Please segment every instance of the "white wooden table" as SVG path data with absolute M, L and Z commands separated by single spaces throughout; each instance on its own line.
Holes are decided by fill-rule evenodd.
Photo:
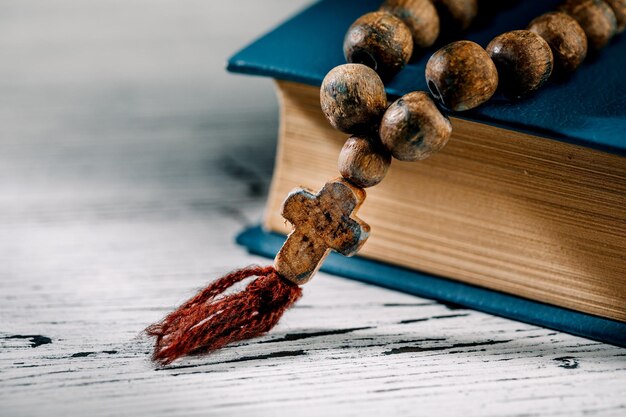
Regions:
M 322 274 L 305 287 L 303 299 L 268 336 L 208 356 L 182 360 L 162 370 L 149 362 L 150 344 L 140 332 L 212 278 L 244 264 L 269 262 L 247 255 L 232 239 L 243 226 L 259 220 L 274 160 L 277 109 L 271 81 L 228 75 L 222 70 L 226 55 L 303 5 L 303 1 L 123 0 L 0 1 L 0 416 L 56 416 L 329 415 L 529 416 L 534 415 L 626 415 L 626 350 L 611 346 Z

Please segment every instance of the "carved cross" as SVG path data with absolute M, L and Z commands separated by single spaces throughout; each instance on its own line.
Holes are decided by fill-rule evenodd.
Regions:
M 299 285 L 306 283 L 316 272 L 331 249 L 347 256 L 353 256 L 364 243 L 369 235 L 370 226 L 354 216 L 365 198 L 365 191 L 340 178 L 329 182 L 316 194 L 304 189 L 296 189 L 289 194 L 283 204 L 281 215 L 293 225 L 294 229 L 275 258 L 275 267 L 282 276 Z

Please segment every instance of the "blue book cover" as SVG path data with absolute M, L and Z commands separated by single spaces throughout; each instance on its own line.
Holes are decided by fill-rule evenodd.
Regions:
M 454 116 L 622 155 L 626 154 L 626 88 L 626 42 L 623 35 L 615 37 L 599 54 L 590 56 L 566 82 L 550 82 L 531 98 L 516 102 L 494 99 L 481 107 Z M 358 257 L 348 258 L 332 253 L 321 268 L 327 272 L 425 297 L 459 304 L 466 307 L 626 347 L 626 323 L 582 313 L 378 262 Z M 313 5 L 234 55 L 228 62 L 228 69 L 234 72 L 264 76 L 318 86 L 329 69 L 345 62 L 342 50 L 343 35 L 350 24 L 361 15 L 379 8 L 380 0 L 325 0 Z M 473 26 L 463 37 L 485 46 L 495 36 L 506 31 L 525 28 L 534 17 L 556 8 L 561 0 L 512 2 L 489 19 Z M 429 56 L 441 46 L 440 42 L 429 49 L 417 52 L 410 64 L 387 85 L 387 92 L 393 97 L 417 90 L 427 91 L 423 73 Z M 244 230 L 236 240 L 255 254 L 273 257 L 286 237 L 254 227 Z

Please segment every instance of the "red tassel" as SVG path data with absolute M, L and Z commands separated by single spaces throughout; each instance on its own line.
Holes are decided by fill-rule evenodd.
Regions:
M 275 326 L 285 310 L 301 297 L 302 292 L 299 286 L 282 278 L 273 267 L 250 266 L 233 272 L 215 281 L 166 317 L 161 321 L 146 328 L 147 335 L 157 337 L 152 359 L 163 364 L 167 364 L 185 355 L 207 353 L 213 351 L 233 342 L 260 336 Z M 217 298 L 233 285 L 251 276 L 258 276 L 243 291 Z

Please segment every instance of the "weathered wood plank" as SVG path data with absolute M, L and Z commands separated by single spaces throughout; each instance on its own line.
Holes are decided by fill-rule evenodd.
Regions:
M 277 109 L 270 81 L 223 74 L 223 57 L 303 4 L 284 0 L 221 3 L 191 0 L 182 3 L 150 0 L 101 2 L 25 0 L 0 4 L 0 236 L 0 416 L 239 415 L 356 415 L 407 414 L 488 416 L 553 415 L 625 415 L 626 350 L 322 274 L 305 287 L 305 296 L 270 335 L 205 357 L 186 359 L 161 370 L 149 362 L 150 342 L 138 336 L 140 331 L 213 277 L 245 264 L 270 261 L 247 255 L 231 241 L 236 231 L 260 217 L 273 162 Z

